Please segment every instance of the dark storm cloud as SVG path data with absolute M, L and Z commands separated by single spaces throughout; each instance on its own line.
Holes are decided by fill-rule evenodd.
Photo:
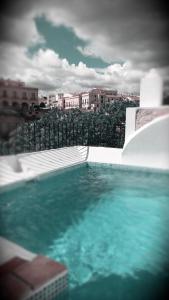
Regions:
M 130 60 L 137 64 L 142 65 L 149 64 L 156 67 L 163 66 L 169 63 L 169 58 L 168 49 L 169 45 L 168 36 L 168 12 L 167 7 L 162 1 L 152 0 L 106 0 L 102 1 L 94 0 L 59 0 L 55 1 L 51 0 L 47 1 L 42 0 L 38 1 L 33 0 L 29 1 L 20 0 L 12 1 L 7 0 L 1 7 L 1 34 L 0 39 L 6 42 L 27 45 L 31 35 L 34 35 L 34 41 L 38 40 L 38 34 L 35 28 L 28 23 L 38 14 L 45 14 L 49 20 L 51 15 L 54 11 L 55 20 L 51 20 L 57 23 L 58 15 L 63 13 L 63 18 L 62 23 L 73 27 L 76 33 L 89 40 L 102 37 L 108 49 L 104 55 L 104 49 L 96 51 L 95 56 L 103 56 L 104 60 L 110 61 L 115 59 Z M 24 27 L 24 19 L 27 23 Z M 98 47 L 96 42 L 96 49 Z
M 5 16 L 18 17 L 25 15 L 34 9 L 43 11 L 43 7 L 47 8 L 48 7 L 52 9 L 58 8 L 62 8 L 70 11 L 76 15 L 84 15 L 86 21 L 94 21 L 99 18 L 104 20 L 112 16 L 112 17 L 117 19 L 122 18 L 126 19 L 131 17 L 138 16 L 143 17 L 147 16 L 151 18 L 154 16 L 159 16 L 167 20 L 168 16 L 168 8 L 166 2 L 161 1 L 157 0 L 144 0 L 140 1 L 134 0 L 109 0 L 99 1 L 99 6 L 97 0 L 48 0 L 50 1 L 42 0 L 32 0 L 28 1 L 24 0 L 17 0 L 13 1 L 7 0 L 0 3 L 0 10 L 1 14 Z

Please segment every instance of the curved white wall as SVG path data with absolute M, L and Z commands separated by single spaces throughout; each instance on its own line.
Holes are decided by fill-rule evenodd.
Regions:
M 131 135 L 127 140 L 123 148 L 122 155 L 122 164 L 123 164 L 148 167 L 155 168 L 169 169 L 169 115 L 161 117 L 156 119 L 142 127 Z

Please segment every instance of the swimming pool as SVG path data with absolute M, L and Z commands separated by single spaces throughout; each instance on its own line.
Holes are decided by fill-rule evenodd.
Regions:
M 162 293 L 169 274 L 168 269 L 169 257 L 168 253 L 169 239 L 169 173 L 152 172 L 144 170 L 123 168 L 116 168 L 110 165 L 98 164 L 84 164 L 78 167 L 67 169 L 59 173 L 58 172 L 47 178 L 43 178 L 37 181 L 29 182 L 23 186 L 0 194 L 0 204 L 1 222 L 0 235 L 5 237 L 17 243 L 31 251 L 44 254 L 63 263 L 68 267 L 70 276 L 70 292 L 69 299 L 74 300 L 81 299 L 90 300 L 119 300 L 154 299 Z

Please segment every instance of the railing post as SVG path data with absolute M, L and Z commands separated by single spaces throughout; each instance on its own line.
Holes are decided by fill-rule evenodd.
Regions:
M 63 123 L 62 121 L 61 128 L 61 132 L 62 134 L 61 133 L 62 141 L 62 148 L 63 146 Z
M 36 151 L 36 124 L 37 123 L 33 122 L 33 143 L 34 151 Z
M 45 149 L 43 150 L 46 150 L 46 123 L 45 121 L 44 128 L 44 147 Z
M 102 126 L 101 123 L 99 127 L 101 128 L 99 128 L 100 130 L 100 138 L 99 147 L 101 145 L 102 141 Z
M 56 132 L 55 123 L 54 122 L 52 123 L 53 127 L 52 125 L 53 129 L 53 148 L 56 149 L 56 142 L 55 138 Z
M 51 149 L 51 136 L 50 123 L 48 125 L 48 141 L 49 141 L 48 145 L 48 149 Z
M 68 144 L 70 147 L 71 143 L 71 124 L 69 120 L 67 129 L 68 133 L 68 140 L 69 142 Z
M 74 121 L 73 123 L 73 146 L 74 144 Z
M 77 122 L 76 131 L 76 145 L 78 145 L 78 124 Z
M 65 128 L 65 133 L 66 143 L 66 147 L 68 144 L 67 139 L 68 141 L 67 128 L 67 123 L 66 121 Z
M 85 124 L 81 123 L 81 131 L 82 135 L 81 133 L 82 141 L 82 145 L 84 145 L 84 125 Z
M 39 149 L 41 152 L 41 127 L 39 123 Z
M 87 146 L 89 146 L 89 123 L 87 123 Z
M 59 125 L 59 121 L 57 124 L 57 144 L 59 149 L 60 144 L 59 143 L 59 129 L 60 131 Z
M 30 136 L 30 123 L 27 123 L 28 129 L 28 151 L 30 152 L 31 151 L 31 147 Z

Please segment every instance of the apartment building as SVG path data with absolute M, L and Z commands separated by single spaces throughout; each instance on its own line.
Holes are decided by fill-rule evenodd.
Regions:
M 64 109 L 65 108 L 65 104 L 64 93 L 58 93 L 57 98 L 57 107 L 60 109 Z
M 94 110 L 98 109 L 103 105 L 108 102 L 110 102 L 110 97 L 111 99 L 118 94 L 116 90 L 112 91 L 114 90 L 93 89 L 92 90 L 88 92 L 82 93 L 82 109 L 89 110 L 91 109 Z
M 57 95 L 55 94 L 51 94 L 48 96 L 48 100 L 47 105 L 53 108 L 53 107 L 57 107 L 58 106 L 58 102 Z
M 11 80 L 7 79 L 8 80 L 0 79 L 0 107 L 3 108 L 8 107 L 19 108 L 23 108 L 28 110 L 31 106 L 38 105 L 38 88 L 30 87 L 26 86 L 24 82 Z
M 65 103 L 65 109 L 74 109 L 76 108 L 81 109 L 82 107 L 82 98 L 81 94 L 73 94 L 73 95 L 66 97 L 64 97 Z

